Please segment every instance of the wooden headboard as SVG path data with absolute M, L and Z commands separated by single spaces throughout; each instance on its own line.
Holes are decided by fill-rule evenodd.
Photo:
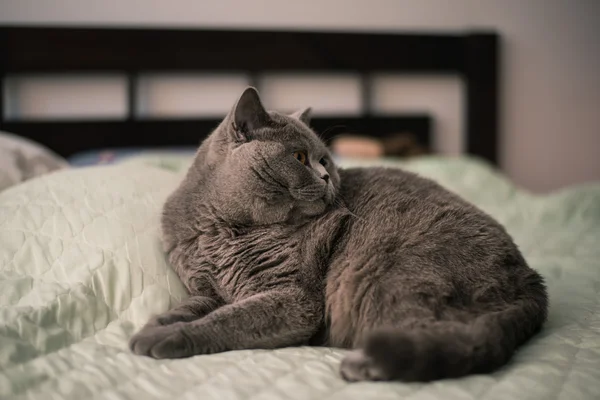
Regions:
M 90 149 L 128 146 L 145 147 L 196 145 L 220 122 L 215 118 L 142 120 L 136 116 L 137 84 L 139 74 L 151 72 L 241 72 L 249 74 L 252 84 L 260 89 L 256 77 L 267 72 L 337 73 L 352 72 L 361 75 L 363 111 L 361 115 L 316 117 L 312 123 L 315 130 L 322 133 L 330 126 L 343 125 L 347 131 L 377 136 L 406 131 L 412 132 L 426 146 L 429 142 L 431 123 L 429 115 L 376 115 L 371 110 L 371 89 L 368 79 L 369 74 L 384 72 L 409 74 L 456 75 L 463 79 L 466 88 L 464 110 L 466 152 L 497 164 L 498 154 L 498 106 L 499 36 L 492 32 L 440 33 L 388 33 L 195 29 L 162 29 L 102 27 L 38 27 L 0 26 L 0 88 L 3 95 L 6 77 L 21 74 L 72 74 L 118 72 L 128 75 L 128 116 L 121 120 L 7 120 L 4 105 L 4 95 L 0 96 L 0 130 L 18 134 L 44 144 L 63 156 Z

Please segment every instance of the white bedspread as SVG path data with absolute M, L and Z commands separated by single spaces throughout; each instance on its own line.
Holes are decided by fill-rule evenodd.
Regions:
M 409 163 L 406 167 L 434 178 L 483 207 L 508 227 L 531 264 L 547 278 L 551 299 L 549 322 L 541 333 L 517 353 L 510 365 L 493 374 L 426 384 L 378 383 L 347 384 L 338 376 L 338 365 L 344 351 L 313 348 L 290 348 L 273 351 L 239 351 L 179 360 L 156 360 L 131 354 L 127 348 L 128 337 L 154 313 L 162 312 L 186 296 L 183 287 L 166 262 L 158 240 L 159 214 L 163 201 L 178 183 L 183 163 L 162 160 L 159 164 L 172 168 L 158 168 L 143 160 L 115 166 L 65 170 L 28 181 L 0 192 L 0 399 L 262 399 L 541 399 L 600 399 L 600 184 L 575 188 L 540 198 L 518 190 L 484 164 L 468 159 L 431 158 Z

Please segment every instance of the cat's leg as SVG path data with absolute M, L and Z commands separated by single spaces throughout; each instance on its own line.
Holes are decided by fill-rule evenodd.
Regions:
M 524 287 L 509 302 L 504 299 L 497 300 L 498 287 L 491 286 L 492 293 L 483 293 L 476 307 L 465 306 L 460 297 L 444 291 L 444 285 L 428 283 L 419 286 L 418 290 L 401 297 L 401 301 L 396 303 L 387 302 L 387 307 L 370 303 L 362 310 L 372 317 L 361 321 L 374 321 L 368 326 L 359 348 L 342 360 L 341 373 L 347 381 L 381 380 L 425 381 L 447 378 L 457 378 L 472 373 L 485 373 L 493 371 L 508 362 L 518 347 L 539 330 L 546 317 L 547 299 L 543 282 L 537 273 L 526 273 L 523 283 L 518 282 L 517 287 Z
M 355 338 L 353 349 L 342 361 L 340 367 L 341 376 L 347 381 L 372 381 L 389 380 L 391 377 L 380 361 L 374 357 L 376 352 L 388 352 L 383 356 L 396 362 L 400 365 L 404 364 L 409 365 L 414 361 L 414 348 L 410 338 L 401 343 L 399 338 L 395 343 L 385 342 L 389 331 L 394 332 L 407 332 L 421 331 L 435 324 L 436 320 L 434 311 L 423 305 L 421 301 L 410 299 L 404 296 L 402 306 L 392 309 L 372 304 L 372 309 L 368 306 L 364 307 L 364 313 L 372 318 L 361 319 L 361 331 Z
M 331 311 L 331 326 L 329 340 L 336 346 L 341 345 L 354 349 L 342 361 L 340 368 L 341 376 L 348 381 L 381 380 L 390 380 L 389 373 L 375 356 L 375 350 L 384 349 L 394 361 L 400 364 L 412 362 L 412 351 L 411 342 L 407 339 L 408 344 L 400 343 L 395 347 L 374 339 L 374 333 L 385 329 L 395 332 L 421 332 L 437 322 L 445 303 L 443 299 L 450 296 L 451 288 L 444 282 L 425 281 L 405 271 L 402 277 L 390 275 L 385 279 L 355 282 L 358 286 L 346 291 L 332 290 L 328 301 Z M 356 293 L 363 293 L 358 297 Z
M 178 322 L 174 324 L 149 328 L 133 343 L 131 348 L 134 353 L 159 358 L 177 358 L 234 350 L 258 348 L 275 348 L 303 344 L 318 330 L 322 315 L 322 303 L 318 296 L 311 295 L 300 289 L 273 290 L 272 291 L 255 295 L 239 302 L 222 306 L 205 317 L 191 322 Z
M 141 330 L 131 337 L 129 344 L 129 348 L 133 350 L 136 344 L 140 339 L 145 337 L 152 332 L 153 328 L 169 325 L 180 322 L 189 322 L 204 317 L 224 304 L 220 299 L 216 299 L 212 297 L 198 295 L 192 296 L 184 300 L 173 308 L 165 312 L 152 318 L 143 326 Z
M 203 317 L 221 306 L 223 303 L 216 299 L 205 296 L 191 296 L 166 312 L 151 318 L 145 326 L 158 326 L 169 325 L 176 322 L 189 322 Z
M 188 289 L 191 296 L 181 302 L 171 309 L 159 315 L 154 316 L 145 324 L 143 329 L 148 327 L 168 325 L 177 322 L 187 322 L 203 317 L 225 303 L 223 299 L 215 291 L 210 281 L 204 275 L 192 274 L 189 276 L 184 275 L 180 277 Z

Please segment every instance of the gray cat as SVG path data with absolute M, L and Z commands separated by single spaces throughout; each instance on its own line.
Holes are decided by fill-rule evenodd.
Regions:
M 492 371 L 508 362 L 515 350 L 542 328 L 547 316 L 548 298 L 542 277 L 529 267 L 504 228 L 482 211 L 433 182 L 402 170 L 377 168 L 338 170 L 324 144 L 309 127 L 310 109 L 290 115 L 265 110 L 255 88 L 248 88 L 216 130 L 203 142 L 183 182 L 165 203 L 162 220 L 164 246 L 170 261 L 192 296 L 171 310 L 150 320 L 129 342 L 133 353 L 159 358 L 176 358 L 231 350 L 306 345 L 322 345 L 354 349 L 341 363 L 341 375 L 348 381 L 377 380 L 425 381 Z

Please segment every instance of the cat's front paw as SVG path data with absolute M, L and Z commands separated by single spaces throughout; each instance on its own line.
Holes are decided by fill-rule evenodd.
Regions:
M 180 313 L 172 312 L 167 312 L 167 313 L 156 315 L 149 320 L 145 325 L 145 327 L 151 327 L 164 326 L 174 324 L 178 322 L 187 322 L 193 319 L 186 314 L 184 315 Z
M 185 323 L 178 322 L 166 326 L 158 325 L 148 325 L 143 328 L 130 339 L 129 347 L 133 353 L 159 359 L 189 357 L 199 353 L 197 348 L 194 344 L 193 340 L 189 335 L 185 333 Z

